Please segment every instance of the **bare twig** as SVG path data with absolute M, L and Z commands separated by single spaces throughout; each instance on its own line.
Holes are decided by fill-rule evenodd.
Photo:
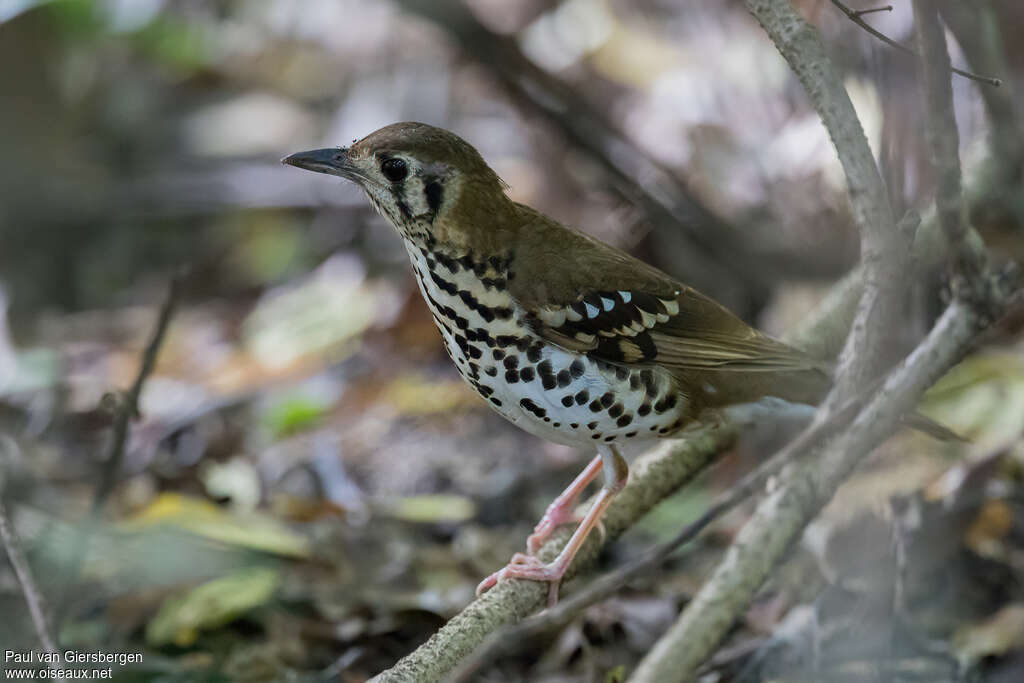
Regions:
M 936 176 L 935 204 L 939 224 L 946 236 L 954 273 L 954 288 L 967 286 L 976 282 L 985 256 L 980 249 L 969 248 L 967 242 L 968 228 L 964 213 L 959 156 L 959 137 L 953 105 L 952 87 L 948 73 L 950 62 L 943 29 L 940 23 L 937 6 L 933 1 L 913 0 L 917 39 L 924 83 L 927 139 Z
M 107 456 L 93 499 L 89 519 L 84 527 L 74 540 L 63 570 L 64 580 L 63 599 L 59 601 L 61 612 L 58 619 L 68 612 L 71 604 L 71 591 L 79 573 L 91 537 L 99 520 L 103 507 L 116 485 L 125 453 L 130 421 L 138 414 L 138 404 L 142 389 L 153 369 L 178 301 L 180 288 L 184 275 L 180 272 L 172 277 L 148 342 L 143 352 L 138 372 L 131 387 L 118 406 Z
M 890 12 L 894 9 L 892 5 L 888 5 L 880 7 L 858 10 L 854 11 L 854 16 L 861 17 L 868 14 L 882 12 Z
M 154 368 L 159 351 L 167 332 L 178 298 L 182 276 L 177 273 L 170 281 L 167 293 L 159 311 L 155 325 L 143 354 L 138 372 L 130 389 L 123 399 L 116 416 L 108 452 L 99 484 L 94 496 L 92 508 L 95 515 L 99 512 L 115 487 L 124 456 L 129 425 L 138 412 L 138 404 L 143 386 Z
M 54 662 L 60 662 L 60 657 L 48 621 L 44 598 L 37 585 L 31 568 L 23 552 L 10 520 L 4 500 L 4 481 L 0 471 L 0 541 L 8 558 L 26 602 L 36 634 L 45 651 L 51 655 Z M 59 663 L 50 663 L 50 668 L 55 671 L 59 670 Z M 62 676 L 58 680 L 65 680 Z
M 862 19 L 862 15 L 876 10 L 869 10 L 855 11 L 838 0 L 830 1 L 852 21 L 866 31 L 887 45 L 907 54 L 916 55 L 913 50 L 893 40 L 871 26 Z M 998 78 L 983 76 L 953 67 L 947 63 L 945 68 L 953 73 L 975 81 L 998 87 L 1002 84 L 1002 80 Z

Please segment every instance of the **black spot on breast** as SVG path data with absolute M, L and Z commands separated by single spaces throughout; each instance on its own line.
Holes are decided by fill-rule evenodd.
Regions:
M 605 442 L 609 442 L 613 441 L 616 437 L 614 435 L 612 436 L 605 437 Z
M 600 401 L 595 399 L 595 400 L 591 402 L 588 406 L 591 412 L 601 412 L 602 408 Z
M 575 396 L 575 400 L 578 405 L 582 405 L 589 400 L 589 394 L 587 390 L 580 390 Z
M 524 367 L 520 372 L 523 381 L 526 382 L 532 381 L 535 377 L 533 368 L 529 367 Z
M 627 414 L 619 418 L 616 423 L 618 427 L 624 427 L 630 424 L 633 420 L 632 416 Z
M 611 392 L 605 392 L 600 398 L 600 402 L 602 406 L 606 408 L 611 406 L 614 401 L 614 394 Z
M 629 383 L 630 389 L 635 391 L 640 388 L 641 382 L 640 375 L 634 372 L 630 374 Z
M 513 370 L 508 370 L 505 374 L 505 379 L 507 383 L 512 384 L 517 383 L 520 379 L 518 371 Z
M 587 428 L 591 430 L 595 429 L 597 426 L 597 421 L 593 421 L 587 424 Z
M 541 360 L 543 348 L 543 344 L 538 342 L 534 344 L 528 349 L 527 353 L 527 357 L 530 362 L 536 363 Z
M 627 438 L 632 438 L 636 436 L 638 432 L 636 431 L 632 431 L 625 434 L 626 439 Z
M 624 406 L 620 403 L 616 403 L 608 409 L 608 413 L 610 417 L 615 418 L 620 416 L 624 411 Z
M 492 352 L 492 356 L 494 360 L 498 361 L 502 360 L 505 356 L 505 352 L 501 349 L 496 348 Z
M 482 358 L 483 354 L 482 350 L 478 347 L 474 345 L 469 345 L 469 355 L 471 358 L 478 359 Z
M 570 372 L 567 370 L 562 370 L 557 373 L 556 377 L 557 383 L 559 387 L 565 387 L 569 385 L 572 380 Z
M 569 372 L 573 378 L 577 378 L 581 377 L 584 373 L 585 369 L 584 363 L 579 359 L 575 359 L 569 366 Z
M 489 347 L 493 347 L 495 343 L 493 339 L 486 329 L 481 327 L 476 329 L 476 333 L 477 339 L 483 342 Z
M 477 387 L 479 393 L 486 398 L 492 395 L 494 392 L 493 388 L 483 384 L 479 384 Z
M 599 440 L 602 436 L 602 434 L 598 432 L 599 433 L 595 433 L 590 437 L 595 440 Z
M 435 285 L 443 291 L 452 296 L 456 295 L 458 291 L 457 286 L 441 277 L 435 272 L 431 271 L 431 278 Z
M 643 403 L 637 410 L 637 414 L 641 416 L 647 416 L 651 411 L 651 405 L 648 403 Z
M 625 368 L 620 366 L 615 368 L 615 375 L 617 380 L 622 381 L 626 380 L 630 376 L 629 370 Z
M 549 374 L 541 375 L 541 380 L 543 388 L 549 390 L 555 388 L 556 384 L 556 380 L 554 376 Z
M 488 399 L 491 403 L 497 407 L 501 407 L 502 406 L 502 402 L 498 399 L 492 396 Z
M 538 406 L 529 398 L 524 398 L 520 400 L 520 406 L 524 409 L 532 413 L 539 418 L 544 418 L 546 415 L 546 410 Z
M 490 376 L 493 377 L 497 375 L 497 369 L 493 366 L 489 366 L 489 367 L 485 369 L 485 373 Z
M 573 429 L 577 429 L 579 426 L 579 424 L 577 423 L 570 423 L 570 427 Z
M 571 407 L 573 404 L 573 395 L 565 395 L 561 400 L 562 405 L 566 407 Z
M 505 347 L 516 346 L 519 337 L 512 335 L 498 335 L 495 339 L 498 346 Z
M 503 363 L 506 369 L 514 369 L 518 367 L 518 363 L 519 361 L 518 356 L 513 355 L 505 357 Z

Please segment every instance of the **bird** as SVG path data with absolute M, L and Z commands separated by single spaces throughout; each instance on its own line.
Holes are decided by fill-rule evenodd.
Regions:
M 515 553 L 508 565 L 485 578 L 477 588 L 478 596 L 506 578 L 548 582 L 548 604 L 557 601 L 559 584 L 578 552 L 628 478 L 628 464 L 621 452 L 628 443 L 645 444 L 674 435 L 713 411 L 770 397 L 801 404 L 819 403 L 832 383 L 828 364 L 751 327 L 716 301 L 623 251 L 509 198 L 506 185 L 472 145 L 448 130 L 416 121 L 387 125 L 348 146 L 297 152 L 280 160 L 286 165 L 341 177 L 361 187 L 374 208 L 396 229 L 407 251 L 415 277 L 447 351 L 462 377 L 496 411 L 519 428 L 549 441 L 597 453 L 548 508 L 527 540 L 527 553 Z M 551 562 L 541 561 L 536 554 L 558 526 L 579 522 L 569 541 Z M 604 485 L 582 518 L 573 514 L 583 490 L 602 473 Z

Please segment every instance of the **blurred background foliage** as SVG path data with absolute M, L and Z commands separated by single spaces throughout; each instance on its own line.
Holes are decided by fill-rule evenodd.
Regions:
M 471 598 L 475 581 L 504 562 L 587 455 L 536 441 L 490 413 L 449 366 L 397 239 L 354 188 L 277 164 L 290 151 L 347 143 L 393 121 L 420 120 L 452 129 L 474 144 L 510 186 L 513 197 L 649 260 L 777 335 L 792 327 L 857 260 L 857 239 L 834 149 L 787 67 L 739 3 L 601 0 L 0 0 L 0 450 L 4 501 L 41 582 L 63 647 L 145 653 L 143 665 L 115 669 L 118 680 L 365 680 L 419 643 Z M 997 325 L 982 347 L 932 393 L 924 409 L 974 440 L 953 446 L 905 434 L 890 441 L 837 500 L 708 670 L 718 680 L 873 679 L 883 658 L 889 680 L 953 680 L 964 667 L 995 681 L 1024 676 L 1024 501 L 1021 485 L 1024 365 L 1019 316 Z M 953 83 L 971 217 L 997 261 L 1024 257 L 1024 159 L 1021 126 L 1024 8 L 1017 0 L 942 1 L 954 62 L 1005 81 L 999 90 L 958 78 Z M 530 643 L 486 673 L 487 680 L 602 680 L 646 651 L 743 520 L 740 512 L 669 567 L 586 614 L 548 643 Z M 923 105 L 915 61 L 872 40 L 825 0 L 799 0 L 794 4 L 824 33 L 884 173 L 895 212 L 926 208 L 935 192 L 923 134 Z M 168 280 L 183 265 L 189 272 L 169 334 L 130 431 L 123 470 L 98 528 L 87 524 L 121 391 L 131 384 Z M 767 451 L 765 436 L 754 434 L 699 484 L 668 501 L 605 555 L 608 566 L 672 532 Z M 887 613 L 894 500 L 919 511 L 909 585 L 914 628 Z M 18 585 L 0 564 L 0 644 L 13 649 L 38 648 Z M 915 296 L 904 329 L 890 330 L 894 355 L 910 347 L 941 307 L 944 282 L 938 272 Z M 903 0 L 869 20 L 893 39 L 913 43 L 911 9 Z M 818 609 L 815 673 L 800 626 L 812 604 Z

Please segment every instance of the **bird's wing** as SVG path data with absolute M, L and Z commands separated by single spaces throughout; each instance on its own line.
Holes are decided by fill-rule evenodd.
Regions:
M 515 255 L 516 276 L 509 284 L 511 293 L 538 334 L 557 345 L 615 363 L 657 364 L 671 371 L 754 371 L 779 372 L 821 369 L 809 356 L 755 330 L 712 299 L 676 281 L 656 269 L 584 234 L 544 223 L 535 239 L 522 239 Z

